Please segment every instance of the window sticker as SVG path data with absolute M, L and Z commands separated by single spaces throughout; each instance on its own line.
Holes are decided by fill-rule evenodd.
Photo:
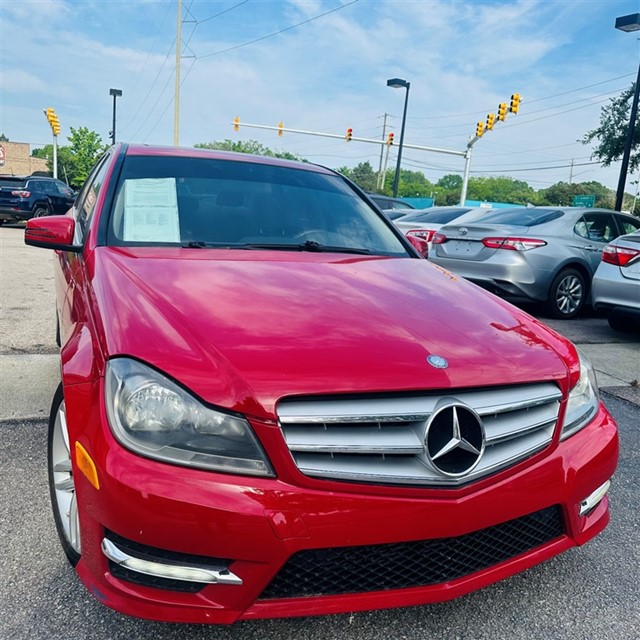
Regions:
M 124 219 L 123 240 L 137 242 L 180 242 L 179 214 L 178 210 L 176 184 L 175 178 L 145 178 L 147 179 L 125 180 Z

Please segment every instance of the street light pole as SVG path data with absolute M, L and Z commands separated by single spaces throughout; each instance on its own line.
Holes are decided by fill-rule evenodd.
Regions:
M 112 144 L 115 144 L 116 140 L 116 98 L 122 96 L 122 90 L 110 88 L 110 95 L 113 96 L 113 114 L 111 136 Z
M 399 183 L 402 153 L 404 137 L 406 120 L 410 83 L 409 82 L 399 78 L 394 78 L 387 81 L 387 86 L 394 88 L 405 88 L 406 90 L 403 114 L 397 160 L 393 188 L 393 197 L 397 197 Z
M 623 153 L 619 179 L 616 196 L 615 210 L 621 212 L 630 155 L 636 123 L 640 90 L 640 65 L 639 65 L 630 117 L 625 145 Z M 636 31 L 640 30 L 640 14 L 631 14 L 616 19 L 615 28 L 627 32 Z

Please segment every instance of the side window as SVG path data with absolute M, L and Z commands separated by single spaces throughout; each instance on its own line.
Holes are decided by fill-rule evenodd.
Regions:
M 84 239 L 86 232 L 95 209 L 96 202 L 104 180 L 109 164 L 110 155 L 107 155 L 100 160 L 85 184 L 77 201 L 77 213 L 76 236 L 75 240 L 78 244 Z
M 28 185 L 28 189 L 33 192 L 39 194 L 43 193 L 42 185 L 40 181 L 34 180 L 36 181 L 30 181 Z
M 593 212 L 595 213 L 586 213 L 578 222 L 574 227 L 574 232 L 590 241 L 607 243 L 617 237 L 618 233 L 613 216 L 607 213 Z
M 627 216 L 615 216 L 622 230 L 622 235 L 626 234 L 631 233 L 640 229 L 640 219 L 637 220 L 628 218 Z

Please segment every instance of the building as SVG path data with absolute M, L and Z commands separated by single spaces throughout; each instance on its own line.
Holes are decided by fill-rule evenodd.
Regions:
M 49 173 L 46 159 L 31 157 L 30 143 L 0 141 L 0 174 L 19 175 L 30 175 L 36 172 L 42 172 Z

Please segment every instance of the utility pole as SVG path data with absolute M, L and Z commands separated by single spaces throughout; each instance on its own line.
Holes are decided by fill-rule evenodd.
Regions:
M 378 176 L 377 183 L 377 188 L 379 191 L 384 184 L 383 163 L 384 147 L 381 146 L 381 151 L 380 156 Z M 382 138 L 383 143 L 386 138 L 386 127 L 388 114 L 385 112 L 384 116 Z M 388 158 L 388 144 L 387 146 L 387 160 Z M 386 162 L 385 164 L 385 172 L 386 170 Z
M 174 125 L 173 144 L 177 147 L 179 144 L 179 110 L 180 88 L 180 73 L 181 57 L 182 41 L 181 37 L 182 15 L 182 0 L 177 0 L 177 25 L 176 48 L 175 75 L 174 120 Z
M 573 175 L 574 162 L 574 159 L 571 159 L 570 171 L 569 178 L 569 185 L 573 184 L 572 183 Z

